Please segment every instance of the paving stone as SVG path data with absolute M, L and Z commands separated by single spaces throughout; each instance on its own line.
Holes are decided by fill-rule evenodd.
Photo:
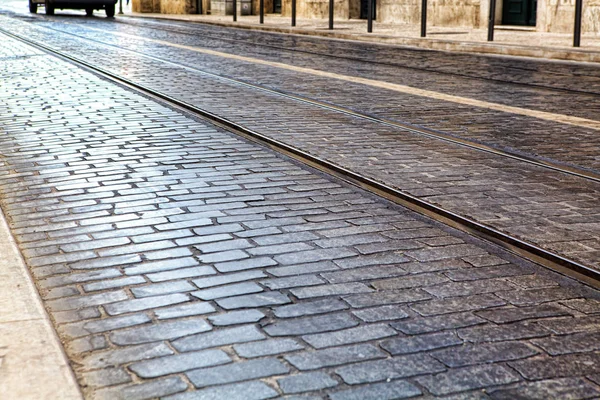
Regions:
M 307 370 L 311 370 L 351 363 L 355 362 L 375 359 L 380 358 L 385 358 L 385 354 L 369 343 L 349 346 L 332 348 L 310 352 L 303 352 L 292 355 L 286 355 L 284 358 L 295 367 L 302 371 Z
M 450 349 L 437 351 L 429 354 L 449 367 L 460 367 L 477 364 L 486 363 L 492 363 L 515 360 L 529 357 L 538 354 L 538 351 L 533 349 L 525 344 L 520 342 L 501 342 L 495 343 L 472 345 L 467 345 L 460 347 L 454 347 Z
M 105 369 L 87 372 L 82 374 L 82 379 L 85 386 L 92 387 L 101 387 L 112 386 L 120 384 L 132 382 L 130 375 L 123 369 L 117 368 L 107 368 Z
M 195 387 L 199 388 L 209 386 L 229 383 L 266 377 L 285 374 L 289 373 L 289 368 L 276 359 L 266 358 L 256 360 L 242 361 L 233 364 L 208 368 L 187 372 L 186 374 Z
M 181 392 L 187 390 L 187 385 L 179 376 L 137 384 L 121 387 L 119 386 L 100 390 L 95 393 L 95 397 L 100 400 L 126 399 L 137 400 L 149 399 L 159 397 L 165 396 Z
M 595 299 L 591 299 L 585 298 L 587 299 L 578 299 L 562 301 L 560 303 L 570 308 L 586 314 L 591 314 L 600 313 L 600 301 Z
M 514 290 L 516 286 L 502 279 L 483 279 L 475 281 L 454 282 L 426 287 L 422 289 L 435 296 L 443 298 L 465 296 Z
M 304 302 L 273 308 L 274 315 L 279 318 L 290 318 L 310 315 L 321 314 L 347 309 L 348 305 L 340 300 L 334 299 L 325 299 L 308 302 Z
M 137 254 L 129 254 L 127 255 L 118 256 L 110 257 L 103 257 L 99 259 L 80 261 L 69 264 L 70 268 L 75 269 L 93 269 L 110 267 L 119 266 L 124 266 L 137 263 L 141 261 L 141 257 Z
M 128 298 L 126 293 L 122 291 L 115 291 L 113 292 L 106 292 L 92 295 L 58 299 L 47 301 L 46 304 L 49 309 L 53 311 L 62 311 L 71 310 L 101 305 L 108 305 Z
M 375 340 L 391 336 L 397 335 L 397 332 L 385 324 L 381 324 L 377 325 L 368 325 L 325 333 L 316 334 L 303 336 L 302 339 L 317 349 L 328 347 L 350 344 Z
M 155 308 L 186 302 L 190 300 L 186 294 L 177 293 L 175 294 L 149 297 L 140 299 L 133 299 L 105 305 L 104 308 L 109 315 L 119 315 L 125 313 L 133 312 Z
M 377 292 L 366 294 L 348 296 L 343 298 L 349 305 L 355 308 L 360 308 L 371 307 L 381 305 L 403 303 L 410 303 L 423 300 L 427 300 L 432 297 L 426 293 L 420 290 L 414 290 L 410 289 L 408 290 L 400 290 Z
M 424 386 L 433 394 L 439 396 L 469 390 L 505 384 L 513 383 L 519 381 L 518 375 L 510 370 L 500 365 L 483 365 L 452 370 L 445 373 L 429 376 L 416 378 L 417 382 Z
M 243 311 L 236 311 L 217 315 L 209 317 L 208 318 L 212 325 L 217 326 L 224 326 L 237 324 L 257 322 L 266 317 L 265 314 L 257 310 L 245 310 Z
M 334 296 L 361 293 L 368 293 L 374 290 L 361 283 L 345 283 L 343 284 L 331 284 L 301 288 L 291 289 L 290 292 L 295 296 L 300 299 L 328 296 Z
M 231 250 L 242 249 L 247 249 L 253 247 L 253 246 L 248 240 L 244 239 L 231 239 L 233 240 L 222 241 L 205 244 L 194 245 L 194 247 L 201 252 L 205 254 L 208 253 Z
M 81 283 L 91 281 L 96 281 L 118 277 L 122 277 L 122 273 L 118 270 L 114 268 L 110 268 L 110 269 L 80 273 L 76 273 L 61 275 L 50 277 L 40 282 L 39 283 L 40 287 L 45 289 L 61 286 L 77 283 Z
M 278 393 L 273 389 L 261 381 L 251 381 L 249 382 L 239 383 L 214 387 L 167 397 L 163 398 L 166 400 L 219 400 L 223 399 L 234 400 L 262 400 L 277 397 Z
M 600 372 L 600 353 L 593 353 L 571 354 L 552 357 L 542 356 L 527 359 L 518 361 L 509 362 L 509 365 L 516 370 L 524 377 L 529 380 L 551 379 L 565 377 L 572 377 L 596 374 Z
M 188 371 L 193 369 L 209 367 L 230 363 L 232 361 L 226 353 L 220 350 L 208 350 L 204 351 L 173 355 L 135 363 L 127 367 L 140 377 L 145 379 L 150 378 Z
M 148 274 L 158 272 L 181 269 L 180 268 L 196 266 L 198 265 L 198 261 L 191 257 L 187 257 L 183 258 L 173 259 L 159 261 L 147 262 L 142 263 L 135 266 L 123 268 L 126 275 L 131 275 Z
M 267 277 L 262 271 L 247 271 L 245 272 L 235 273 L 210 277 L 206 278 L 196 279 L 192 281 L 197 287 L 201 289 L 216 286 L 238 282 L 257 279 Z
M 395 379 L 409 377 L 424 374 L 429 374 L 447 370 L 443 365 L 436 360 L 424 354 L 415 354 L 411 355 L 390 358 L 383 360 L 365 362 L 337 368 L 335 371 L 346 383 L 351 385 L 368 383 L 372 382 L 389 381 Z
M 463 297 L 439 300 L 434 300 L 411 305 L 410 308 L 424 316 L 430 316 L 450 313 L 454 313 L 468 311 L 472 311 L 501 306 L 506 304 L 504 301 L 493 295 L 489 294 L 484 294 L 480 295 L 468 296 Z
M 199 318 L 192 320 L 185 320 L 170 322 L 155 323 L 151 325 L 132 329 L 114 332 L 110 333 L 110 339 L 114 344 L 121 345 L 127 345 L 144 343 L 163 340 L 170 340 L 179 338 L 185 336 L 208 331 L 212 329 L 209 324 Z
M 106 351 L 93 353 L 84 357 L 81 363 L 88 369 L 95 369 L 113 367 L 117 367 L 126 363 L 174 354 L 173 350 L 163 343 L 152 343 Z
M 305 264 L 301 264 L 283 267 L 270 268 L 265 271 L 274 276 L 278 277 L 293 276 L 305 274 L 309 274 L 327 271 L 333 271 L 339 269 L 333 262 L 329 261 L 320 262 Z
M 566 315 L 570 315 L 565 309 L 552 304 L 542 304 L 542 305 L 530 307 L 506 308 L 475 312 L 477 315 L 496 323 L 507 323 L 520 321 L 529 319 L 533 319 L 564 316 Z
M 381 253 L 370 255 L 365 255 L 357 257 L 335 260 L 335 264 L 339 266 L 340 268 L 345 269 L 357 268 L 378 265 L 376 266 L 395 264 L 403 264 L 412 260 L 400 253 L 392 252 L 387 253 Z
M 459 337 L 470 342 L 487 342 L 498 341 L 515 340 L 533 338 L 546 336 L 550 334 L 549 330 L 533 322 L 517 322 L 517 323 L 498 325 L 489 324 L 461 329 L 458 332 Z
M 280 379 L 277 381 L 283 393 L 299 393 L 311 391 L 321 390 L 332 387 L 337 386 L 339 383 L 326 374 L 321 372 L 313 372 L 311 373 L 303 373 L 295 375 L 291 375 Z
M 383 321 L 398 320 L 403 319 L 408 317 L 408 315 L 400 306 L 392 305 L 383 306 L 372 308 L 364 309 L 356 311 L 352 311 L 353 315 L 366 322 L 378 322 Z
M 441 332 L 439 333 L 425 334 L 416 336 L 396 338 L 385 340 L 380 344 L 381 347 L 393 355 L 414 353 L 424 351 L 458 345 L 464 343 L 452 332 Z
M 544 400 L 552 398 L 568 400 L 595 398 L 600 397 L 600 389 L 581 378 L 563 378 L 559 379 L 552 379 L 535 382 L 521 383 L 514 387 L 506 389 L 491 390 L 490 397 L 495 400 L 529 399 L 534 400 Z
M 54 320 L 57 324 L 61 324 L 78 321 L 96 318 L 102 316 L 97 307 L 92 307 L 90 308 L 86 308 L 79 310 L 72 310 L 60 312 L 53 313 Z
M 108 318 L 104 318 L 88 322 L 81 324 L 85 332 L 94 333 L 99 333 L 113 330 L 147 323 L 151 321 L 147 315 L 143 314 L 128 315 L 130 316 Z M 64 326 L 65 331 L 68 331 L 68 326 Z
M 179 281 L 174 281 L 163 283 L 156 284 L 152 284 L 135 288 L 131 288 L 131 292 L 133 293 L 136 298 L 140 298 L 174 293 L 192 291 L 196 288 L 186 281 L 181 280 Z
M 143 277 L 139 276 L 132 276 L 134 277 L 129 277 L 107 280 L 105 280 L 84 285 L 83 286 L 84 291 L 88 292 L 93 291 L 103 290 L 116 288 L 127 287 L 134 285 L 146 283 L 146 281 Z
M 199 266 L 201 267 L 196 267 L 177 269 L 177 270 L 148 274 L 145 276 L 152 282 L 160 282 L 178 279 L 187 278 L 191 278 L 209 275 L 214 275 L 217 273 L 215 269 L 209 266 Z
M 341 248 L 336 248 L 334 249 L 323 249 L 303 251 L 280 255 L 274 257 L 275 261 L 282 265 L 288 265 L 314 262 L 331 260 L 354 256 L 358 254 L 352 250 Z
M 248 254 L 241 250 L 231 250 L 229 251 L 225 251 L 213 253 L 205 254 L 197 257 L 201 262 L 207 264 L 219 263 L 223 263 L 229 261 L 237 260 L 241 260 L 249 257 Z M 218 268 L 216 268 L 222 272 L 228 272 L 226 271 L 222 271 Z
M 179 351 L 185 352 L 189 351 L 205 349 L 233 344 L 263 340 L 267 338 L 252 325 L 248 325 L 238 327 L 221 329 L 216 331 L 195 335 L 188 337 L 179 339 L 173 342 L 173 346 Z
M 271 339 L 258 342 L 239 344 L 233 346 L 236 352 L 240 357 L 249 358 L 261 357 L 268 355 L 273 355 L 295 351 L 304 349 L 305 348 L 293 339 Z
M 418 396 L 423 393 L 416 386 L 404 381 L 392 381 L 390 382 L 366 385 L 359 388 L 340 391 L 330 394 L 330 400 L 388 400 L 408 398 Z
M 205 314 L 209 314 L 217 311 L 215 309 L 211 304 L 207 302 L 194 302 L 194 303 L 171 307 L 154 310 L 155 314 L 158 320 L 166 319 L 175 318 L 198 315 Z
M 406 334 L 418 334 L 441 331 L 441 330 L 454 329 L 487 323 L 485 320 L 471 313 L 466 313 L 460 313 L 435 316 L 426 318 L 419 317 L 413 318 L 413 317 L 397 322 L 391 324 L 392 327 Z
M 221 286 L 214 288 L 197 291 L 190 293 L 194 296 L 199 298 L 203 300 L 211 300 L 226 297 L 262 292 L 263 288 L 256 284 L 252 282 L 245 282 L 243 283 L 239 283 Z
M 482 279 L 486 279 L 517 276 L 521 275 L 532 274 L 532 270 L 519 266 L 508 264 L 510 265 L 505 265 L 489 267 L 484 267 L 465 270 L 454 270 L 446 272 L 445 275 L 454 281 L 465 281 Z
M 323 316 L 316 316 L 293 319 L 289 320 L 279 321 L 264 327 L 265 332 L 271 336 L 289 336 L 332 331 L 352 327 L 358 325 L 358 322 L 353 319 L 350 315 L 341 313 L 331 314 Z
M 573 318 L 565 318 L 543 321 L 539 321 L 539 324 L 557 334 L 567 334 L 581 332 L 592 332 L 597 330 L 600 323 L 600 316 L 585 316 L 587 317 Z
M 326 282 L 315 275 L 303 275 L 295 277 L 276 278 L 265 280 L 260 281 L 260 284 L 267 287 L 272 290 L 276 290 L 288 288 L 292 288 L 306 286 L 311 286 L 320 285 Z
M 371 285 L 378 290 L 391 290 L 422 287 L 425 286 L 436 286 L 449 281 L 444 275 L 432 273 L 434 274 L 424 274 L 413 276 L 405 276 L 397 278 L 382 280 L 371 282 Z
M 580 294 L 568 289 L 562 288 L 552 288 L 548 289 L 544 288 L 544 289 L 513 291 L 500 292 L 497 295 L 507 301 L 514 305 L 520 306 L 533 305 L 546 302 L 571 299 L 581 297 Z
M 591 333 L 581 333 L 564 336 L 552 336 L 535 340 L 531 340 L 533 344 L 541 348 L 551 355 L 559 355 L 572 353 L 576 353 L 596 351 L 600 350 L 600 332 L 593 332 Z
M 400 266 L 392 265 L 388 266 L 365 267 L 321 274 L 321 276 L 331 283 L 342 283 L 359 281 L 392 277 L 401 276 L 408 274 Z
M 254 269 L 267 267 L 277 265 L 276 261 L 269 257 L 253 257 L 248 259 L 231 261 L 223 262 L 217 262 L 214 266 L 217 270 L 224 273 Z
M 217 304 L 221 307 L 227 310 L 242 308 L 256 308 L 260 307 L 278 305 L 290 303 L 291 301 L 286 295 L 279 292 L 263 292 L 263 293 L 239 296 L 216 300 Z
M 441 247 L 432 248 L 420 250 L 412 250 L 405 253 L 408 256 L 422 262 L 433 261 L 449 258 L 464 257 L 476 255 L 482 255 L 486 253 L 486 251 L 474 245 L 465 244 L 463 245 L 452 245 Z

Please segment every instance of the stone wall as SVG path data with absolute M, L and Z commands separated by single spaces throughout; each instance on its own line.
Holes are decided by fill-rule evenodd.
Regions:
M 321 18 L 325 19 L 329 17 L 329 0 L 297 0 L 297 18 Z M 350 19 L 350 0 L 334 0 L 334 19 Z M 291 16 L 291 0 L 282 0 L 282 16 Z
M 537 30 L 543 32 L 570 33 L 574 31 L 575 4 L 575 0 L 538 0 L 537 26 Z M 600 33 L 600 0 L 583 0 L 582 33 L 591 32 Z
M 196 14 L 197 0 L 132 0 L 132 12 L 149 13 L 176 14 Z

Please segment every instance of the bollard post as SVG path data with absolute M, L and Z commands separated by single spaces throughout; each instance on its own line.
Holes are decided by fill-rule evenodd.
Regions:
M 123 13 L 122 2 L 124 0 L 119 0 L 119 10 L 118 14 L 121 15 L 125 14 Z
M 232 11 L 233 9 L 233 21 L 236 22 L 237 20 L 237 0 L 233 0 Z
M 259 3 L 259 9 L 260 7 L 259 14 L 259 22 L 260 24 L 264 24 L 264 0 L 260 0 Z
M 421 37 L 426 37 L 426 33 L 427 13 L 427 0 L 422 0 L 421 11 Z
M 575 7 L 575 19 L 574 34 L 574 38 L 573 47 L 580 47 L 581 33 L 582 12 L 583 0 L 576 0 Z
M 368 33 L 371 33 L 373 30 L 373 4 L 374 0 L 368 0 L 368 19 L 367 17 L 368 24 L 367 29 Z
M 333 22 L 334 18 L 334 0 L 329 0 L 329 29 L 332 30 L 334 29 L 333 25 L 335 24 Z
M 296 0 L 292 0 L 291 3 L 291 18 L 292 18 L 291 22 L 291 26 L 294 27 L 296 26 Z
M 487 41 L 491 41 L 490 42 L 494 40 L 494 33 L 496 4 L 496 0 L 490 0 L 490 7 L 488 23 L 488 36 Z

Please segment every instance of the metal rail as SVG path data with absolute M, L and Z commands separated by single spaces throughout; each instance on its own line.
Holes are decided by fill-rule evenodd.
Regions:
M 103 77 L 182 111 L 207 120 L 224 129 L 261 145 L 267 147 L 301 162 L 396 203 L 467 233 L 496 244 L 509 251 L 558 272 L 577 279 L 595 287 L 600 287 L 600 272 L 589 267 L 554 253 L 463 216 L 444 209 L 426 201 L 357 173 L 247 128 L 225 118 L 139 84 L 74 57 L 62 53 L 50 47 L 13 34 L 0 28 L 2 33 L 82 67 Z

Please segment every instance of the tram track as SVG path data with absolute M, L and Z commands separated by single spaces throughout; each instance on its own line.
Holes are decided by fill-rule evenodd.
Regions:
M 560 273 L 573 277 L 595 287 L 600 287 L 600 272 L 583 264 L 547 250 L 541 247 L 438 206 L 408 193 L 346 168 L 267 136 L 228 119 L 150 88 L 73 56 L 64 53 L 45 45 L 0 29 L 3 34 L 72 63 L 161 103 L 195 117 L 210 121 L 218 127 L 292 158 L 302 163 L 387 199 L 440 222 L 500 246 L 505 249 Z M 585 179 L 596 180 L 590 177 L 580 176 Z M 571 174 L 568 170 L 562 172 Z

